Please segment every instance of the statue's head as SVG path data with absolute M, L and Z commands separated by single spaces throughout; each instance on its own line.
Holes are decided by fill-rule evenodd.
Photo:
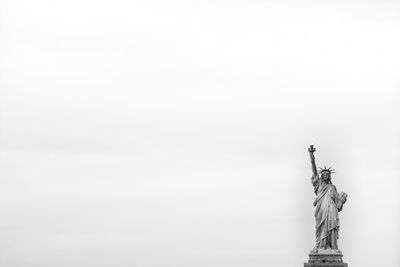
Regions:
M 331 183 L 331 173 L 334 173 L 334 170 L 333 169 L 324 167 L 323 170 L 321 167 L 320 170 L 321 178 L 324 182 L 329 183 Z
M 321 173 L 321 178 L 324 182 L 329 183 L 331 182 L 331 173 L 326 171 L 322 172 Z

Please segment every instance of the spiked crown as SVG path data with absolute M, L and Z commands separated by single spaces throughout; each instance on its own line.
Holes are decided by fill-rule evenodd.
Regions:
M 335 173 L 335 171 L 333 168 L 332 170 L 330 166 L 328 169 L 325 165 L 324 168 L 320 168 L 319 166 L 320 171 L 318 171 L 322 174 L 324 172 Z

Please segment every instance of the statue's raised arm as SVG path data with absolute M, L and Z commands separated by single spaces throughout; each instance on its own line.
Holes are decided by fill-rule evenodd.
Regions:
M 313 173 L 312 180 L 313 184 L 318 178 L 317 167 L 316 168 L 315 158 L 314 154 L 313 154 L 316 150 L 313 145 L 310 145 L 310 147 L 308 149 L 310 155 L 312 171 Z

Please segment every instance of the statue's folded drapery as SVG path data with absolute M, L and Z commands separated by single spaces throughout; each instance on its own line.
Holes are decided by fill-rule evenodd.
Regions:
M 314 206 L 316 207 L 315 213 L 316 225 L 316 249 L 324 249 L 329 248 L 334 249 L 338 249 L 337 244 L 339 226 L 340 226 L 338 214 L 342 207 L 342 201 L 340 198 L 334 185 L 330 184 L 321 183 L 319 178 L 314 184 L 315 188 L 316 198 L 314 202 Z

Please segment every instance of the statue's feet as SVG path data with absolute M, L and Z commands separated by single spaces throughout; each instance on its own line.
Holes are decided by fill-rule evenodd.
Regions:
M 342 254 L 342 252 L 338 249 L 333 249 L 329 248 L 325 249 L 319 248 L 313 248 L 315 249 L 311 250 L 311 254 Z

